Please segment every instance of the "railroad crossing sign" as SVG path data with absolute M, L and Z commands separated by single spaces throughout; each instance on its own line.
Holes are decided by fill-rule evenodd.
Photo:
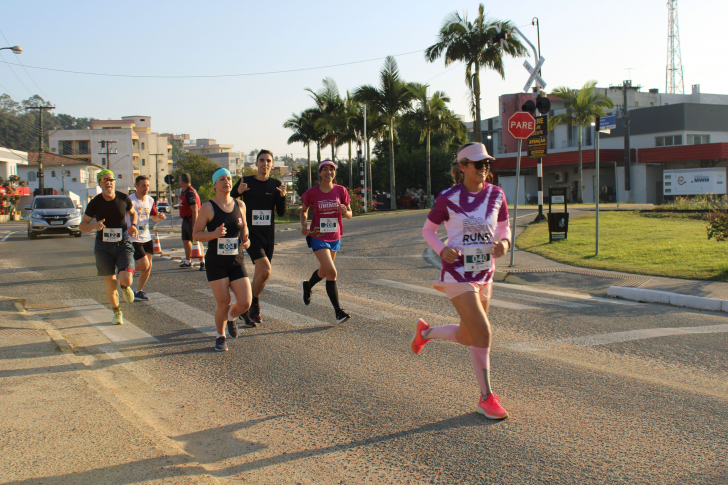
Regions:
M 530 74 L 530 76 L 524 88 L 524 92 L 528 92 L 532 84 L 535 80 L 537 86 L 541 89 L 545 89 L 546 85 L 545 81 L 542 79 L 538 73 L 542 66 L 545 61 L 545 57 L 540 57 L 535 67 L 532 67 L 528 61 L 524 61 L 524 66 Z
M 534 132 L 536 128 L 536 123 L 534 118 L 530 113 L 523 111 L 515 113 L 509 118 L 507 128 L 509 133 L 515 138 L 520 140 L 529 138 Z

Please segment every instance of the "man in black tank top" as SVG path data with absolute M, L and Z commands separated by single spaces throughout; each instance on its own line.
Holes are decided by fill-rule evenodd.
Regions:
M 261 321 L 259 298 L 272 272 L 271 264 L 275 242 L 275 213 L 282 217 L 287 209 L 286 186 L 279 181 L 270 177 L 270 172 L 273 166 L 273 153 L 268 150 L 262 150 L 258 153 L 256 163 L 257 171 L 255 175 L 241 178 L 231 190 L 231 198 L 242 198 L 246 206 L 246 218 L 251 244 L 247 251 L 255 267 L 252 285 L 253 298 L 250 310 L 240 316 L 244 328 L 256 327 Z

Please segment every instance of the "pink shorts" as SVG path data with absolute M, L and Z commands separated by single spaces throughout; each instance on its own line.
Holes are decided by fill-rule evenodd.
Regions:
M 485 284 L 480 284 L 473 282 L 462 283 L 458 282 L 450 282 L 436 281 L 432 283 L 433 288 L 446 294 L 449 300 L 467 292 L 479 292 L 481 300 L 489 300 L 492 295 L 492 281 Z

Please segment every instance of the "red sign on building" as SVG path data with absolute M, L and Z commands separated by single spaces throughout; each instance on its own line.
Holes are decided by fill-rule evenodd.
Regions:
M 513 114 L 508 120 L 507 128 L 509 133 L 516 139 L 527 139 L 533 134 L 536 128 L 536 123 L 534 118 L 529 112 L 520 111 Z

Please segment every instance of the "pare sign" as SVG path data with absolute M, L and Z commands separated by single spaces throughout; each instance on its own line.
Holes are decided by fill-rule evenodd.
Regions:
M 527 139 L 535 132 L 536 124 L 534 117 L 528 112 L 521 111 L 515 113 L 509 118 L 507 127 L 510 134 L 517 139 Z

